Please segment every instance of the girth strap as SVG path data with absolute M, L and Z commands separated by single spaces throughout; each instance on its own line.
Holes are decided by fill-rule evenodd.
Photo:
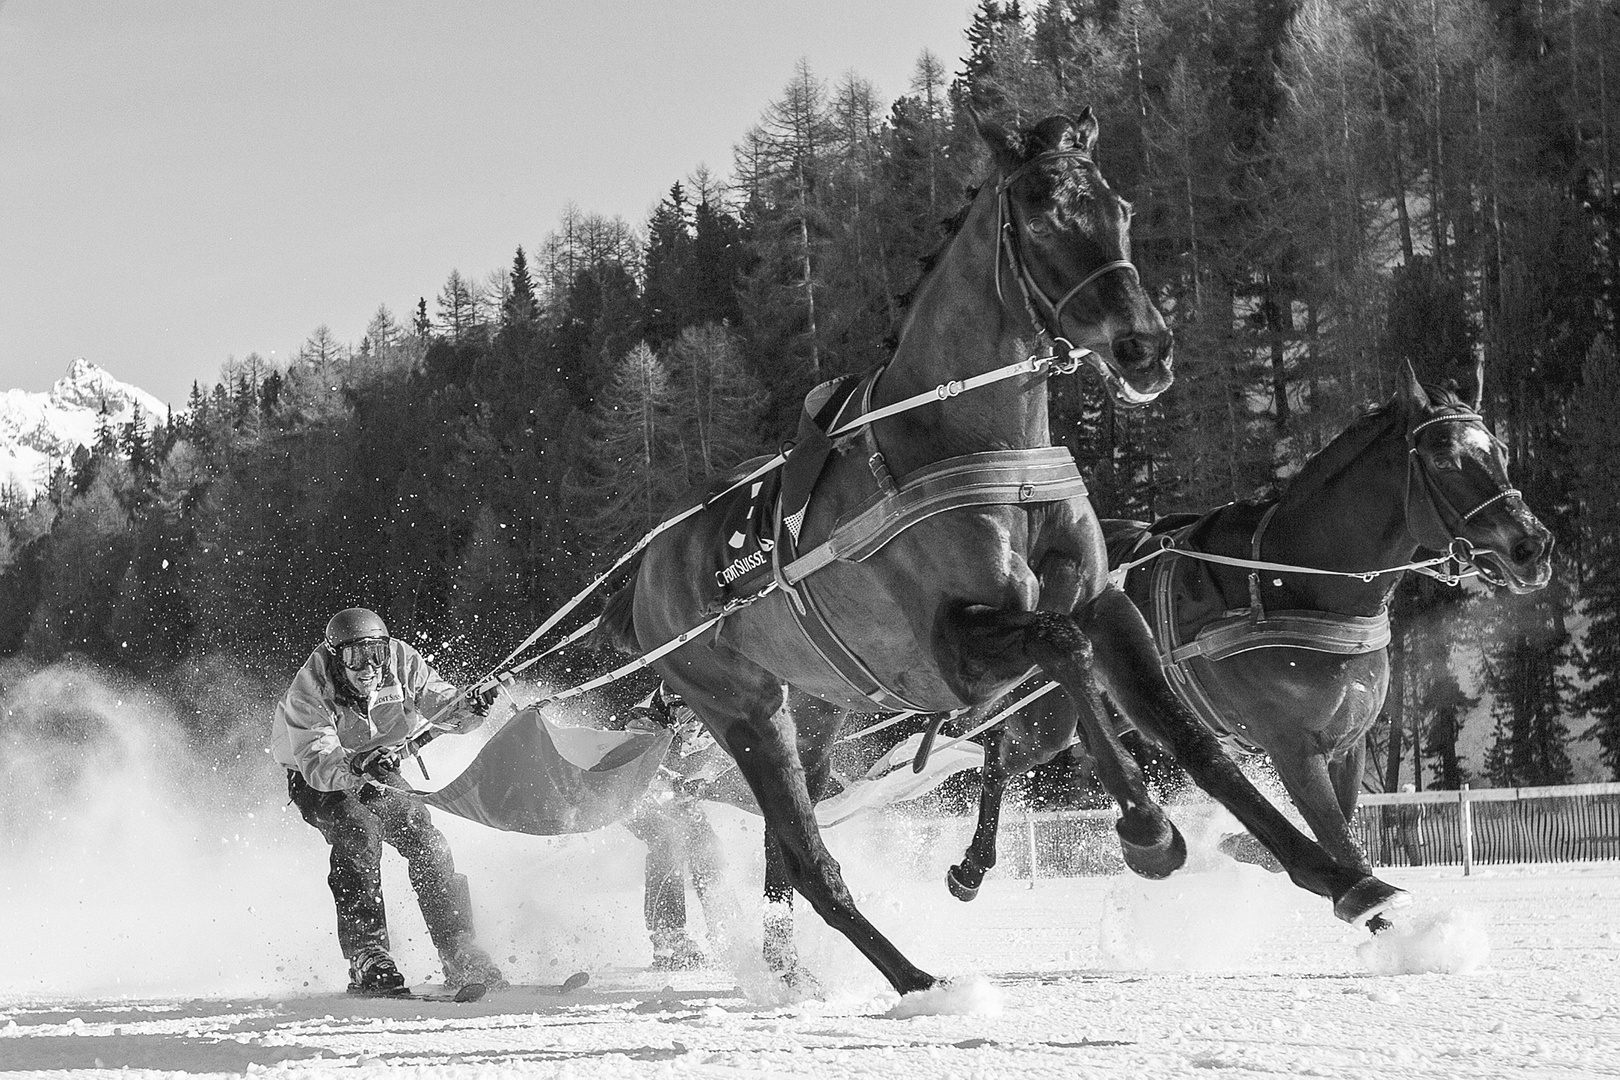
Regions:
M 799 557 L 779 567 L 776 575 L 791 599 L 787 607 L 811 647 L 853 692 L 886 710 L 927 711 L 884 682 L 842 641 L 815 597 L 815 582 L 806 578 L 835 561 L 866 560 L 907 529 L 939 513 L 971 506 L 1018 505 L 1058 501 L 1085 496 L 1087 490 L 1069 450 L 1061 446 L 974 453 L 946 459 L 916 470 L 898 487 L 884 468 L 881 453 L 873 453 L 871 464 L 879 485 L 875 494 L 837 522 L 829 538 Z M 778 553 L 783 550 L 784 533 L 778 530 Z
M 1086 496 L 1087 489 L 1070 452 L 1065 446 L 982 452 L 945 459 L 916 471 L 897 489 L 882 489 L 838 522 L 829 538 L 782 568 L 782 576 L 792 585 L 835 560 L 860 561 L 869 557 L 907 529 L 938 513 L 970 506 L 1018 505 L 1060 501 Z
M 1169 662 L 1180 663 L 1197 656 L 1212 660 L 1220 660 L 1252 650 L 1273 647 L 1292 647 L 1333 654 L 1353 655 L 1376 651 L 1387 646 L 1392 638 L 1387 612 L 1367 617 L 1330 615 L 1318 612 L 1299 610 L 1268 611 L 1262 620 L 1252 620 L 1245 614 L 1224 617 L 1203 627 L 1192 642 L 1173 647 L 1164 656 Z

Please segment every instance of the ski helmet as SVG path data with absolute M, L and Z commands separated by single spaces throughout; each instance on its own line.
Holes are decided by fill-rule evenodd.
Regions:
M 343 645 L 363 640 L 386 640 L 390 635 L 386 625 L 380 616 L 368 609 L 356 607 L 340 611 L 330 618 L 325 630 L 325 642 L 329 650 L 335 655 Z

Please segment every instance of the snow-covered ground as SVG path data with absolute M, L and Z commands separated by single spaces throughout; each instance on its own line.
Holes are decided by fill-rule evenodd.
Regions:
M 1280 877 L 1215 856 L 1198 830 L 1190 869 L 1163 883 L 1121 878 L 1019 880 L 993 874 L 976 903 L 952 900 L 941 881 L 965 837 L 965 824 L 864 816 L 827 833 L 864 911 L 919 965 L 954 982 L 929 1000 L 898 999 L 866 961 L 801 905 L 797 921 L 800 955 L 821 990 L 795 1000 L 770 979 L 758 958 L 759 820 L 727 807 L 714 808 L 745 917 L 722 932 L 710 970 L 655 974 L 641 920 L 641 846 L 621 828 L 551 840 L 500 833 L 437 813 L 472 887 L 484 940 L 520 987 L 469 1005 L 346 998 L 321 840 L 277 795 L 272 768 L 249 754 L 238 769 L 198 765 L 151 709 L 79 683 L 78 700 L 104 723 L 48 732 L 0 731 L 0 1073 L 146 1069 L 174 1074 L 646 1077 L 1249 1077 L 1620 1077 L 1620 864 L 1491 868 L 1466 879 L 1453 867 L 1388 872 L 1416 896 L 1395 933 L 1372 940 Z M 410 978 L 425 983 L 437 970 L 399 860 L 389 851 L 383 867 L 397 955 Z M 564 996 L 552 988 L 576 969 L 592 974 L 587 988 Z M 7 696 L 8 710 L 30 706 L 22 692 Z

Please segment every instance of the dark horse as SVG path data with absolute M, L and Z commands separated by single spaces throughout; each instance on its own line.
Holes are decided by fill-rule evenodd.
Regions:
M 767 873 L 804 895 L 824 921 L 844 934 L 902 994 L 931 987 L 936 979 L 914 965 L 858 911 L 812 815 L 839 707 L 871 712 L 873 701 L 947 712 L 992 701 L 1039 668 L 1081 700 L 1096 700 L 1100 681 L 1135 722 L 1171 748 L 1180 764 L 1271 849 L 1301 887 L 1334 900 L 1338 915 L 1354 921 L 1405 898 L 1397 889 L 1333 859 L 1295 828 L 1248 782 L 1217 741 L 1173 695 L 1161 672 L 1149 629 L 1124 592 L 1109 586 L 1103 534 L 1066 451 L 1051 447 L 1045 367 L 956 395 L 948 386 L 924 407 L 882 419 L 830 458 L 796 539 L 811 549 L 887 492 L 931 494 L 960 467 L 980 479 L 988 468 L 1073 477 L 1060 500 L 1033 498 L 1040 485 L 1015 483 L 1002 501 L 947 507 L 890 536 L 862 557 L 836 558 L 808 577 L 726 617 L 717 634 L 683 645 L 652 665 L 733 755 L 767 821 Z M 1096 123 L 1088 108 L 1077 117 L 1055 116 L 1017 133 L 981 123 L 995 166 L 914 292 L 892 360 L 882 371 L 869 400 L 871 410 L 1023 361 L 1045 340 L 1090 352 L 1114 396 L 1125 402 L 1149 401 L 1171 382 L 1171 336 L 1129 263 L 1129 206 L 1108 186 L 1095 162 Z M 726 541 L 719 517 L 703 512 L 665 531 L 647 547 L 628 586 L 609 600 L 599 633 L 622 649 L 641 652 L 671 641 L 702 621 L 713 598 L 711 553 Z M 1108 724 L 1090 723 L 1085 733 L 1123 815 L 1116 827 L 1132 867 L 1160 877 L 1184 863 L 1186 847 Z M 820 701 L 824 708 L 784 710 L 785 683 Z M 817 639 L 802 624 L 819 616 L 826 631 Z M 786 950 L 772 959 L 791 978 L 791 957 Z M 853 660 L 828 660 L 825 651 L 841 646 Z
M 1203 516 L 1168 518 L 1154 524 L 1109 520 L 1102 523 L 1116 567 L 1135 560 L 1172 532 L 1177 547 L 1237 559 L 1343 572 L 1344 576 L 1252 569 L 1166 554 L 1131 569 L 1124 588 L 1156 630 L 1177 691 L 1215 731 L 1268 754 L 1288 793 L 1324 848 L 1341 862 L 1370 874 L 1369 864 L 1347 830 L 1359 797 L 1368 731 L 1382 708 L 1389 683 L 1387 605 L 1402 574 L 1350 576 L 1409 563 L 1421 550 L 1465 552 L 1484 580 L 1519 594 L 1539 589 L 1550 580 L 1552 537 L 1509 483 L 1504 452 L 1478 415 L 1479 401 L 1464 402 L 1448 389 L 1422 387 L 1407 365 L 1392 401 L 1362 417 L 1305 464 L 1279 499 L 1228 504 Z M 1052 757 L 1071 742 L 1076 730 L 1075 704 L 1056 691 L 992 731 L 987 741 L 978 827 L 962 862 L 946 878 L 953 895 L 970 901 L 995 858 L 995 836 L 1006 779 Z M 1236 857 L 1262 861 L 1238 843 L 1229 848 Z

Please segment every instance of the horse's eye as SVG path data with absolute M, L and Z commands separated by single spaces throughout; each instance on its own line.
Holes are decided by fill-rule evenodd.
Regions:
M 1448 453 L 1443 452 L 1434 455 L 1431 459 L 1432 466 L 1438 471 L 1447 472 L 1459 471 L 1461 467 L 1460 459 Z

